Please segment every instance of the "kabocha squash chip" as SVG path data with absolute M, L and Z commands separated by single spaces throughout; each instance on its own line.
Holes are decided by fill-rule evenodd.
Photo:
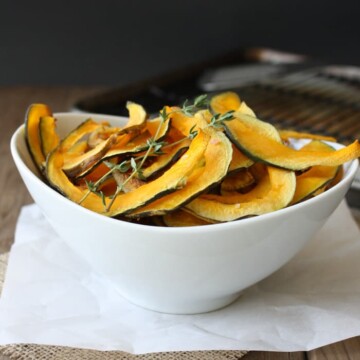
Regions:
M 334 180 L 336 176 L 340 169 L 340 166 L 323 166 L 320 165 L 311 167 L 308 171 L 301 174 L 296 177 L 296 188 L 294 196 L 290 204 L 294 204 L 321 192 L 324 191 L 326 186 Z M 302 148 L 301 151 L 318 151 L 327 152 L 336 151 L 331 146 L 324 143 L 320 141 L 314 140 L 309 143 Z
M 165 214 L 162 218 L 163 221 L 165 226 L 174 227 L 194 226 L 207 225 L 212 224 L 212 222 L 207 221 L 196 216 L 190 213 L 183 210 L 175 210 L 175 211 Z
M 219 94 L 212 97 L 210 103 L 210 108 L 214 114 L 218 113 L 222 114 L 231 111 L 235 111 L 243 113 L 254 117 L 256 116 L 254 112 L 245 102 L 241 101 L 240 97 L 234 92 L 229 91 L 224 93 Z
M 82 138 L 96 130 L 100 128 L 101 128 L 102 125 L 96 122 L 91 119 L 87 119 L 75 129 L 71 132 L 60 142 L 58 150 L 65 154 L 67 152 L 77 144 Z
M 279 132 L 280 136 L 283 141 L 287 141 L 291 139 L 304 139 L 321 140 L 325 141 L 334 142 L 337 140 L 333 137 L 316 134 L 307 133 L 294 131 L 292 130 L 279 130 Z
M 153 139 L 159 141 L 163 139 L 164 139 L 170 130 L 170 119 L 166 119 L 166 120 L 162 122 L 160 118 L 156 118 L 158 119 L 149 120 L 146 125 L 146 128 L 151 135 Z
M 271 165 L 291 170 L 303 170 L 315 165 L 332 166 L 337 166 L 360 156 L 360 143 L 356 140 L 350 145 L 334 152 L 320 151 L 315 152 L 311 151 L 298 151 L 285 145 L 281 141 L 276 141 L 273 137 L 268 123 L 240 113 L 235 113 L 233 120 L 225 122 L 224 125 L 227 134 L 232 141 L 238 148 L 255 161 L 259 161 Z
M 25 117 L 25 139 L 30 153 L 32 157 L 37 168 L 42 172 L 44 171 L 45 163 L 45 156 L 42 150 L 41 140 L 40 136 L 39 127 L 40 120 L 42 117 L 51 116 L 52 112 L 48 106 L 44 104 L 34 104 L 29 107 Z
M 234 92 L 228 91 L 230 92 L 226 92 L 218 94 L 212 97 L 210 101 L 210 108 L 214 114 L 220 113 L 221 114 L 225 113 L 229 111 L 236 111 L 241 105 L 241 100 L 239 96 Z
M 147 114 L 144 108 L 140 105 L 136 103 L 132 102 L 127 102 L 126 107 L 129 113 L 129 120 L 127 124 L 119 131 L 119 135 L 121 133 L 127 133 L 132 131 L 139 130 L 143 129 L 146 125 Z
M 70 177 L 74 177 L 79 174 L 82 173 L 88 169 L 93 167 L 94 165 L 99 163 L 115 141 L 116 141 L 116 135 L 111 135 L 108 139 L 101 141 L 98 145 L 86 152 L 70 159 L 64 161 L 64 166 L 63 164 L 62 170 Z
M 284 208 L 290 203 L 294 195 L 296 186 L 295 172 L 268 166 L 269 181 L 270 189 L 261 198 L 251 198 L 248 202 L 225 203 L 200 197 L 187 204 L 186 208 L 197 216 L 206 220 L 210 220 L 224 222 L 236 220 L 245 217 L 264 214 Z
M 60 140 L 56 132 L 55 120 L 48 106 L 36 103 L 28 108 L 25 123 L 25 138 L 32 157 L 36 165 L 46 177 L 50 185 L 71 200 L 84 207 L 104 215 L 144 224 L 162 226 L 197 226 L 229 221 L 265 214 L 297 203 L 320 194 L 340 181 L 343 173 L 342 164 L 360 156 L 360 146 L 357 140 L 349 146 L 336 150 L 322 140 L 334 140 L 325 136 L 286 130 L 278 130 L 272 125 L 257 118 L 253 110 L 245 104 L 235 92 L 228 92 L 216 95 L 207 103 L 204 96 L 197 97 L 193 103 L 185 102 L 182 107 L 164 106 L 155 119 L 149 119 L 143 106 L 128 102 L 129 120 L 124 127 L 115 127 L 88 119 Z M 292 139 L 309 139 L 308 144 L 298 150 L 291 147 Z

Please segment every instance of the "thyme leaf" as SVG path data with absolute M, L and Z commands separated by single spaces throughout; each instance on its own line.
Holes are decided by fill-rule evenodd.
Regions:
M 160 128 L 161 125 L 163 125 L 161 124 L 167 120 L 169 114 L 167 112 L 166 107 L 163 107 L 162 111 L 161 109 L 159 113 L 162 120 L 162 121 L 159 126 L 158 131 Z
M 132 169 L 133 169 L 134 172 L 137 172 L 138 170 L 138 166 L 136 162 L 135 158 L 132 157 L 130 160 L 130 164 Z
M 194 106 L 198 108 L 207 107 L 208 105 L 208 101 L 207 94 L 202 94 L 195 98 L 194 102 Z
M 165 153 L 162 151 L 163 145 L 164 147 L 167 143 L 163 141 L 157 141 L 152 138 L 147 140 L 147 145 L 150 147 L 152 147 L 152 151 L 151 155 L 161 155 Z
M 196 130 L 195 129 L 196 125 L 192 126 L 192 127 L 189 132 L 188 138 L 192 140 L 193 139 L 198 135 L 198 131 Z
M 123 173 L 126 173 L 130 168 L 131 167 L 128 161 L 124 161 L 118 164 L 115 164 L 109 161 L 105 161 L 107 160 L 103 161 L 104 164 L 111 169 L 111 173 L 112 172 L 116 170 L 117 170 Z

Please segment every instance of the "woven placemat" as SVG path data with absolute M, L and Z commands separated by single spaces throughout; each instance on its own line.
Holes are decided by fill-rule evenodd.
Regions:
M 237 360 L 243 357 L 248 352 L 244 351 L 200 351 L 178 352 L 171 352 L 155 353 L 140 355 L 134 355 L 119 351 L 100 351 L 79 349 L 67 347 L 27 344 L 16 344 L 14 345 L 0 346 L 0 355 L 6 356 L 10 359 L 23 360 L 50 360 L 48 359 L 61 360 L 67 359 L 76 360 Z M 3 286 L 8 258 L 8 254 L 2 254 L 0 257 L 0 295 Z

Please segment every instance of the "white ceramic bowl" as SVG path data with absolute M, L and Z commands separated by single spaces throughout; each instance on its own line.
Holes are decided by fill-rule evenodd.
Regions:
M 218 309 L 234 301 L 244 289 L 263 279 L 288 262 L 321 227 L 343 198 L 350 186 L 358 166 L 358 160 L 345 164 L 345 175 L 341 182 L 323 194 L 299 204 L 269 214 L 227 223 L 197 227 L 171 228 L 140 225 L 108 218 L 88 210 L 68 200 L 43 182 L 33 164 L 24 140 L 24 130 L 22 125 L 14 134 L 11 141 L 11 150 L 14 161 L 31 195 L 61 238 L 77 253 L 87 260 L 95 270 L 110 279 L 124 297 L 133 303 L 152 310 L 169 313 L 199 313 Z M 64 135 L 89 116 L 85 114 L 65 113 L 57 113 L 59 135 Z M 94 120 L 107 120 L 114 124 L 124 124 L 125 119 L 116 117 L 93 115 Z

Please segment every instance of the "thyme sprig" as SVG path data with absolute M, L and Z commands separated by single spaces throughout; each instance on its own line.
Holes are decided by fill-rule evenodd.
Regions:
M 193 116 L 196 112 L 200 110 L 208 107 L 208 99 L 206 94 L 202 94 L 204 95 L 200 95 L 193 100 L 195 101 L 191 104 L 188 99 L 185 100 L 181 108 L 181 112 L 185 114 L 187 116 Z
M 156 140 L 163 125 L 173 113 L 180 112 L 184 113 L 187 116 L 193 116 L 198 111 L 208 107 L 208 102 L 207 95 L 200 95 L 194 99 L 193 103 L 191 103 L 186 99 L 181 108 L 170 111 L 169 112 L 165 106 L 159 113 L 160 117 L 160 122 L 155 133 L 154 137 L 147 140 L 147 148 L 145 154 L 137 157 L 133 157 L 118 164 L 115 164 L 109 161 L 104 160 L 103 163 L 110 169 L 106 173 L 95 182 L 89 181 L 85 181 L 88 190 L 80 200 L 79 205 L 88 197 L 90 193 L 93 193 L 101 198 L 104 205 L 105 211 L 109 211 L 111 208 L 116 198 L 123 190 L 126 185 L 136 176 L 141 179 L 142 177 L 142 170 L 145 163 L 149 156 L 154 155 L 160 155 L 164 154 L 163 150 L 169 146 L 173 146 L 187 139 L 193 139 L 197 136 L 198 132 L 195 128 L 195 124 L 189 131 L 189 135 L 173 143 L 169 144 L 163 141 Z M 125 173 L 131 169 L 132 171 L 125 181 L 117 185 L 115 193 L 108 197 L 111 199 L 108 205 L 106 205 L 106 199 L 103 192 L 98 190 L 100 185 L 113 174 L 114 171 L 119 171 Z M 217 119 L 215 123 L 219 122 L 222 119 Z
M 234 110 L 231 110 L 227 112 L 222 114 L 218 113 L 212 116 L 212 117 L 209 123 L 209 126 L 211 126 L 215 128 L 222 128 L 224 124 L 224 122 L 229 121 L 234 119 L 234 114 L 233 116 Z
M 86 185 L 90 192 L 91 192 L 100 197 L 104 206 L 106 206 L 105 194 L 100 190 L 99 192 L 98 187 L 93 181 L 91 181 L 85 180 Z M 81 202 L 86 199 L 84 198 Z

